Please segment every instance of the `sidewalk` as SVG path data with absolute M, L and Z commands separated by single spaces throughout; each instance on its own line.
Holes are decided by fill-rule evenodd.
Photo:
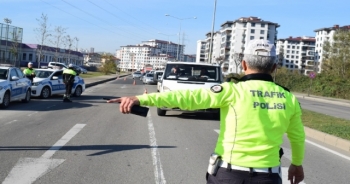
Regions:
M 306 127 L 304 128 L 307 137 L 310 137 L 317 140 L 330 145 L 346 151 L 350 153 L 350 141 L 340 138 L 334 136 L 329 134 L 324 133 L 320 131 Z M 346 100 L 333 98 L 317 96 L 312 95 L 308 96 L 307 94 L 292 92 L 296 97 L 301 98 L 329 103 L 337 104 L 341 105 L 348 106 L 350 107 L 350 100 Z M 95 85 L 114 80 L 118 77 L 114 74 L 111 75 L 100 76 L 98 77 L 84 78 L 85 83 L 87 88 Z M 118 76 L 121 77 L 119 78 L 127 76 L 132 74 L 131 73 L 129 74 L 125 74 Z M 350 113 L 350 108 L 349 111 Z
M 328 103 L 341 105 L 350 107 L 350 100 L 336 98 L 326 97 L 318 96 L 314 95 L 310 95 L 308 96 L 307 94 L 295 92 L 291 92 L 298 98 L 302 98 L 310 100 L 319 101 Z M 350 108 L 349 111 L 350 113 Z

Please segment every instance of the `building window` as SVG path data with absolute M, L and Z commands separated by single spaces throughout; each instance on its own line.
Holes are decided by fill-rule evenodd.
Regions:
M 260 37 L 260 39 L 264 39 L 264 37 Z
M 292 49 L 295 49 L 295 46 L 292 46 Z
M 253 40 L 254 38 L 254 36 L 250 36 L 250 40 Z
M 27 60 L 32 61 L 33 57 L 33 55 L 31 54 L 29 54 L 29 59 Z
M 26 53 L 23 53 L 22 61 L 23 59 L 25 62 L 26 58 Z
M 260 30 L 260 34 L 265 34 L 265 31 L 264 30 Z
M 262 22 L 261 27 L 265 27 L 265 24 L 263 23 Z
M 255 29 L 251 29 L 251 33 L 255 33 Z
M 251 27 L 255 27 L 255 23 L 251 23 Z

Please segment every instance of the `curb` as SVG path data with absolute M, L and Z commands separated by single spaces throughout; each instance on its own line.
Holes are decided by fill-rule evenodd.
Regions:
M 322 142 L 330 145 L 348 152 L 350 152 L 350 141 L 325 133 L 308 127 L 304 127 L 304 128 L 306 135 L 307 136 L 313 138 Z
M 325 102 L 333 104 L 341 105 L 350 107 L 350 102 L 337 101 L 337 100 L 324 99 L 315 97 L 307 96 L 298 94 L 294 94 L 295 97 L 300 98 L 307 99 L 315 101 Z
M 117 77 L 112 77 L 114 78 L 105 79 L 98 81 L 86 84 L 85 87 L 87 88 L 100 84 L 110 81 L 117 79 L 115 78 Z M 121 75 L 118 77 L 124 77 L 129 75 L 131 74 L 127 74 L 125 75 Z

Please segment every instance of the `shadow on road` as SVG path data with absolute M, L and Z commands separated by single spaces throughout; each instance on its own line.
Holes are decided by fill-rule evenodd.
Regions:
M 66 151 L 98 151 L 95 153 L 87 155 L 88 156 L 97 156 L 111 153 L 115 152 L 132 150 L 143 149 L 148 149 L 157 148 L 161 149 L 166 148 L 176 148 L 176 146 L 155 146 L 157 147 L 146 145 L 82 145 L 78 146 L 62 146 L 64 147 L 50 146 L 2 146 L 0 147 L 0 151 L 45 151 L 51 149 L 51 150 Z
M 219 118 L 214 116 L 212 115 L 214 114 L 208 113 L 180 113 L 182 114 L 177 114 L 167 115 L 164 117 L 175 117 L 183 119 L 202 120 L 208 120 L 219 121 Z

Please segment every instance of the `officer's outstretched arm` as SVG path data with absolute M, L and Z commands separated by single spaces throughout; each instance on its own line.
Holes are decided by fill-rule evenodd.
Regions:
M 171 91 L 169 92 L 148 94 L 137 96 L 140 102 L 140 105 L 147 106 L 152 106 L 173 108 L 177 107 L 183 110 L 192 110 L 212 108 L 218 108 L 229 105 L 230 102 L 232 102 L 233 92 L 231 84 L 227 83 L 222 84 L 213 86 L 209 89 L 185 90 Z

